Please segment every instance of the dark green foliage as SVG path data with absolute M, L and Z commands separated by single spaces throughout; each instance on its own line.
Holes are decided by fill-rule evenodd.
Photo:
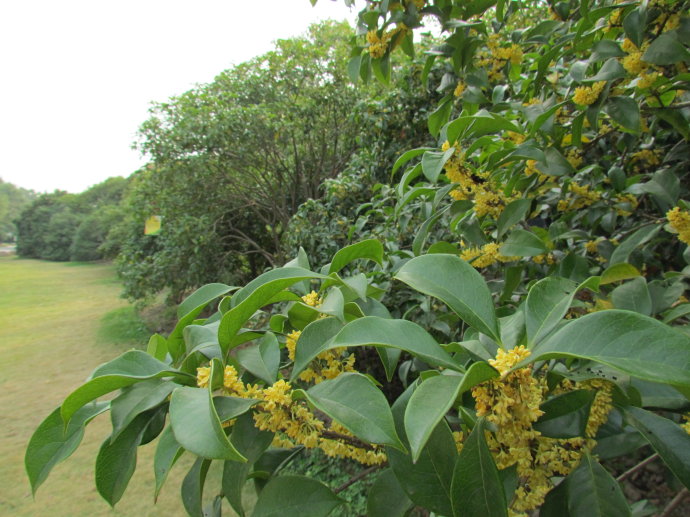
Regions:
M 15 242 L 17 230 L 15 221 L 19 216 L 24 207 L 28 205 L 35 196 L 34 192 L 16 186 L 0 179 L 0 242 Z

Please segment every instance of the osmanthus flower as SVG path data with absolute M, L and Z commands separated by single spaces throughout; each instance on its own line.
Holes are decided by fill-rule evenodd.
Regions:
M 690 212 L 681 209 L 681 208 L 677 206 L 667 212 L 666 217 L 671 227 L 678 235 L 678 239 L 686 244 L 690 244 Z
M 530 356 L 530 351 L 521 345 L 510 350 L 499 349 L 495 358 L 488 363 L 499 371 L 500 376 L 475 386 L 472 390 L 477 416 L 484 417 L 494 428 L 485 432 L 488 446 L 500 471 L 515 466 L 518 477 L 518 485 L 509 508 L 509 514 L 513 517 L 524 517 L 543 503 L 547 494 L 553 487 L 553 476 L 566 476 L 577 467 L 583 454 L 593 448 L 596 443 L 593 439 L 601 425 L 605 423 L 612 407 L 611 383 L 598 379 L 577 383 L 566 380 L 550 395 L 580 389 L 595 391 L 585 431 L 585 436 L 563 439 L 544 436 L 533 426 L 544 412 L 539 408 L 549 395 L 545 375 L 535 375 L 530 365 L 518 369 L 514 367 Z M 455 438 L 458 448 L 462 448 L 463 433 L 456 433 Z
M 594 104 L 598 99 L 606 84 L 606 81 L 600 81 L 588 86 L 577 87 L 573 95 L 573 101 L 577 104 L 587 106 Z

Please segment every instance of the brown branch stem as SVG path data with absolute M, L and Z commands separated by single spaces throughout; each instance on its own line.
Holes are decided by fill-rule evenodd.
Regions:
M 363 470 L 357 474 L 353 476 L 347 481 L 335 489 L 332 491 L 337 494 L 345 490 L 352 485 L 370 474 L 383 467 L 385 465 L 375 465 Z
M 616 478 L 616 481 L 621 482 L 659 457 L 658 452 L 649 457 L 632 467 L 626 471 Z

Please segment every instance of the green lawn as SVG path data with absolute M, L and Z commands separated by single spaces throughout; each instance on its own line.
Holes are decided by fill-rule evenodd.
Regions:
M 183 457 L 169 479 L 156 505 L 152 504 L 153 478 L 152 461 L 155 443 L 140 448 L 139 466 L 124 496 L 114 511 L 96 493 L 93 478 L 93 467 L 98 447 L 110 431 L 107 413 L 91 423 L 81 446 L 71 458 L 56 467 L 33 499 L 23 465 L 24 450 L 34 429 L 97 365 L 134 346 L 142 346 L 143 330 L 134 313 L 119 296 L 119 287 L 112 266 L 103 264 L 68 264 L 0 257 L 0 411 L 0 515 L 27 516 L 185 516 L 179 497 L 179 487 L 190 459 Z M 122 339 L 117 325 L 128 330 L 126 338 Z

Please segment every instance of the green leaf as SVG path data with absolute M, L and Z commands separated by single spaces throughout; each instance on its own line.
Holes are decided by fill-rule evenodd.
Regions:
M 441 375 L 430 378 L 421 383 L 412 395 L 405 411 L 404 422 L 406 434 L 409 443 L 413 461 L 417 461 L 431 434 L 441 420 L 451 408 L 456 400 L 462 393 L 487 380 L 498 376 L 498 372 L 487 363 L 477 362 L 472 365 L 463 376 Z
M 540 408 L 544 413 L 533 426 L 545 436 L 555 438 L 572 438 L 584 436 L 594 392 L 587 390 L 576 390 L 555 396 L 542 404 Z
M 442 515 L 451 515 L 450 486 L 457 455 L 457 449 L 451 432 L 446 421 L 441 421 L 430 437 L 417 462 L 413 464 L 411 456 L 393 448 L 385 448 L 389 463 L 399 483 L 410 499 L 416 504 Z M 412 386 L 397 399 L 392 408 L 398 431 L 405 440 L 403 420 L 407 403 L 412 392 Z
M 184 479 L 181 488 L 181 496 L 184 507 L 190 517 L 206 517 L 203 508 L 203 491 L 206 478 L 211 462 L 209 459 L 197 458 Z
M 459 366 L 447 352 L 438 344 L 434 338 L 418 325 L 410 321 L 394 319 L 389 319 L 373 316 L 367 316 L 350 322 L 344 327 L 328 342 L 314 352 L 317 354 L 324 350 L 341 347 L 362 346 L 382 346 L 396 348 L 407 352 L 432 365 L 458 370 Z M 310 361 L 315 355 L 308 359 Z
M 521 257 L 541 255 L 549 250 L 542 240 L 536 235 L 529 231 L 521 229 L 513 230 L 500 249 L 500 253 L 505 256 L 523 256 Z
M 558 357 L 578 357 L 595 361 L 612 367 L 636 377 L 654 382 L 659 382 L 684 386 L 690 386 L 690 337 L 681 333 L 654 319 L 632 312 L 617 310 L 607 310 L 586 315 L 569 323 L 534 348 L 532 357 L 536 360 Z
M 329 274 L 338 272 L 356 259 L 362 259 L 371 260 L 382 266 L 383 259 L 383 247 L 379 240 L 375 239 L 369 239 L 345 247 L 341 249 L 334 255 L 328 270 Z
M 157 360 L 164 361 L 168 352 L 167 341 L 164 337 L 158 334 L 153 334 L 149 340 L 147 348 L 147 353 L 152 356 Z
M 631 235 L 626 238 L 614 251 L 609 261 L 611 265 L 627 261 L 631 253 L 638 247 L 651 240 L 661 230 L 662 226 L 660 225 L 649 225 L 641 228 Z
M 643 55 L 642 60 L 648 63 L 661 66 L 674 64 L 680 61 L 685 61 L 690 59 L 690 53 L 677 38 L 673 33 L 666 32 L 660 35 L 653 41 Z
M 627 54 L 620 48 L 619 44 L 612 40 L 602 39 L 594 45 L 592 54 L 589 59 L 590 62 L 604 61 L 610 58 L 623 57 Z
M 558 277 L 547 277 L 534 284 L 528 292 L 525 308 L 525 321 L 529 346 L 533 346 L 548 335 L 564 317 L 570 307 L 578 286 L 572 281 Z
M 157 499 L 161 489 L 166 480 L 169 473 L 172 468 L 184 451 L 183 447 L 176 441 L 171 426 L 165 428 L 158 441 L 154 457 L 154 464 L 155 486 L 154 500 Z
M 170 404 L 170 420 L 176 440 L 187 450 L 202 457 L 210 459 L 225 459 L 243 462 L 247 460 L 234 447 L 226 436 L 209 390 L 202 388 L 179 387 L 173 392 Z
M 624 407 L 623 411 L 628 424 L 636 428 L 648 441 L 669 468 L 686 487 L 690 487 L 690 435 L 677 424 L 665 418 L 639 408 L 631 407 Z
M 626 71 L 616 58 L 609 58 L 602 66 L 598 73 L 585 81 L 589 82 L 609 81 L 626 77 Z
M 566 478 L 567 490 L 568 512 L 571 517 L 628 517 L 632 514 L 626 500 L 616 480 L 596 461 L 587 452 L 582 458 L 577 468 Z
M 636 8 L 628 13 L 623 20 L 623 26 L 625 33 L 630 40 L 634 43 L 636 47 L 640 48 L 643 42 L 646 22 L 646 17 L 643 12 L 642 8 Z
M 622 126 L 633 131 L 638 131 L 640 126 L 640 113 L 638 103 L 630 97 L 614 97 L 608 97 L 605 110 L 611 118 Z
M 171 369 L 168 365 L 152 357 L 143 351 L 131 350 L 119 357 L 101 366 L 94 371 L 91 379 L 71 393 L 64 401 L 61 407 L 61 414 L 64 422 L 68 423 L 77 410 L 87 403 L 105 394 L 145 380 L 164 377 L 173 377 L 174 381 L 186 383 L 194 381 L 194 376 Z
M 292 383 L 299 375 L 319 353 L 328 349 L 329 341 L 343 328 L 343 324 L 335 318 L 325 318 L 312 321 L 302 332 L 297 343 L 295 353 L 295 360 L 290 379 Z
M 381 472 L 372 486 L 369 492 L 367 500 L 367 517 L 404 517 L 413 504 L 400 485 L 392 469 L 386 469 Z
M 424 148 L 418 148 L 407 151 L 400 156 L 396 161 L 391 172 L 391 176 L 395 174 L 399 168 L 412 159 L 422 154 L 427 151 L 432 151 L 435 149 L 426 147 Z
M 507 517 L 507 504 L 504 489 L 498 471 L 484 437 L 484 419 L 480 419 L 465 442 L 459 456 L 454 470 L 451 487 L 451 498 L 454 517 L 464 515 L 490 517 Z
M 404 264 L 394 277 L 407 284 L 414 289 L 425 294 L 436 297 L 445 303 L 468 324 L 500 343 L 500 336 L 496 317 L 490 292 L 482 276 L 470 265 L 455 255 L 435 254 L 416 257 Z
M 518 199 L 508 204 L 501 213 L 497 221 L 497 238 L 501 239 L 506 232 L 516 224 L 525 218 L 531 206 L 531 200 L 527 199 Z
M 456 148 L 452 147 L 444 152 L 428 151 L 423 154 L 421 163 L 424 176 L 432 183 L 436 183 L 443 169 L 444 165 L 453 154 Z
M 132 386 L 124 388 L 119 396 L 112 400 L 111 405 L 111 419 L 113 431 L 112 430 L 111 440 L 115 439 L 123 429 L 127 427 L 139 414 L 144 412 L 157 406 L 164 401 L 177 385 L 175 383 L 158 379 L 152 379 L 147 381 L 143 381 Z
M 123 430 L 114 441 L 109 438 L 104 441 L 98 453 L 96 460 L 95 474 L 96 486 L 99 493 L 112 507 L 120 500 L 136 467 L 137 448 L 150 421 L 152 416 L 150 412 L 140 414 L 127 428 Z
M 285 475 L 272 478 L 261 492 L 254 508 L 252 517 L 283 517 L 287 515 L 302 515 L 312 517 L 326 517 L 336 508 L 345 502 L 337 496 L 324 484 L 314 479 L 301 476 Z
M 312 387 L 305 392 L 300 390 L 315 407 L 340 423 L 356 436 L 361 439 L 371 443 L 384 444 L 404 450 L 403 446 L 396 432 L 390 408 L 384 395 L 372 382 L 367 376 L 357 373 L 343 373 L 334 379 L 324 381 Z
M 280 363 L 280 349 L 278 341 L 273 333 L 267 332 L 258 344 L 238 350 L 237 355 L 237 359 L 242 366 L 244 368 L 260 379 L 265 381 L 271 386 L 276 380 Z
M 296 267 L 286 267 L 275 269 L 262 274 L 236 293 L 233 299 L 234 307 L 223 315 L 218 330 L 219 343 L 224 352 L 239 343 L 240 339 L 237 334 L 247 320 L 260 308 L 268 303 L 272 297 L 284 289 L 298 282 L 315 278 L 324 279 L 329 277 Z
M 233 444 L 240 453 L 247 458 L 248 463 L 240 463 L 228 460 L 224 464 L 222 482 L 223 493 L 237 514 L 241 517 L 245 515 L 242 500 L 243 489 L 253 465 L 270 445 L 275 433 L 258 430 L 254 425 L 253 414 L 247 413 L 238 418 L 233 427 L 230 439 Z
M 86 405 L 77 411 L 66 427 L 60 413 L 60 407 L 56 408 L 38 427 L 30 439 L 25 455 L 25 468 L 34 494 L 47 477 L 54 466 L 69 457 L 76 449 L 83 438 L 85 426 L 94 418 L 109 408 L 109 402 L 96 402 L 92 404 Z
M 213 300 L 237 288 L 228 286 L 220 283 L 213 283 L 201 287 L 185 299 L 178 307 L 177 312 L 179 320 L 172 332 L 168 337 L 167 343 L 167 347 L 173 359 L 176 360 L 181 356 L 184 351 L 183 331 L 186 326 L 192 323 L 205 307 Z
M 453 96 L 446 96 L 441 101 L 436 109 L 431 113 L 427 119 L 428 127 L 430 133 L 437 138 L 441 129 L 448 121 L 452 111 L 453 101 Z
M 648 316 L 652 315 L 652 302 L 646 280 L 642 277 L 638 277 L 617 287 L 611 293 L 611 300 L 615 308 L 620 309 L 633 311 Z
M 600 285 L 604 285 L 620 281 L 634 278 L 640 276 L 640 272 L 633 266 L 624 262 L 610 265 L 601 275 Z

